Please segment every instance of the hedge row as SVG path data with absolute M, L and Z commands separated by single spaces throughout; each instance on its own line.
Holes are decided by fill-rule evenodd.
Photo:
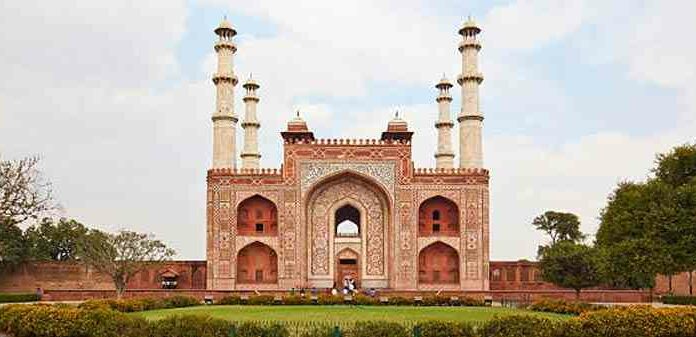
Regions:
M 473 306 L 483 306 L 484 302 L 478 299 L 467 297 L 454 299 L 450 297 L 438 296 L 433 296 L 423 297 L 419 300 L 412 298 L 401 297 L 397 296 L 385 297 L 386 301 L 383 302 L 379 297 L 373 297 L 362 295 L 358 295 L 350 297 L 348 302 L 344 296 L 336 296 L 325 294 L 314 297 L 293 295 L 281 297 L 277 297 L 266 295 L 253 296 L 246 298 L 237 295 L 223 297 L 214 304 L 227 305 L 272 305 L 276 304 L 289 305 L 310 305 L 314 304 L 325 305 L 339 305 L 348 303 L 360 305 L 375 305 L 408 306 L 418 305 L 427 306 L 446 306 L 450 305 Z
M 40 300 L 40 296 L 34 293 L 0 293 L 0 303 L 6 303 L 29 302 L 34 302 Z
M 561 300 L 547 299 L 543 299 L 535 302 L 527 307 L 529 309 L 534 311 L 564 314 L 579 315 L 585 312 L 601 310 L 608 308 L 605 306 L 592 304 L 584 302 L 574 302 Z
M 663 296 L 662 298 L 662 302 L 666 304 L 687 305 L 696 305 L 696 297 L 694 296 Z
M 381 321 L 357 322 L 339 328 L 340 335 L 348 337 L 562 337 L 696 337 L 696 308 L 665 308 L 637 307 L 617 308 L 584 313 L 577 317 L 567 320 L 556 320 L 527 315 L 518 315 L 498 317 L 477 326 L 471 324 L 434 321 L 403 325 L 398 323 Z M 188 315 L 170 317 L 157 321 L 150 321 L 111 310 L 88 310 L 76 308 L 39 305 L 12 305 L 0 308 L 0 332 L 8 333 L 16 337 L 143 337 L 188 337 L 192 336 L 201 337 L 333 337 L 335 327 L 327 323 L 284 323 L 252 322 L 236 323 L 204 316 Z
M 122 299 L 118 300 L 114 299 L 89 300 L 84 302 L 79 305 L 79 308 L 90 310 L 101 309 L 109 309 L 124 312 L 134 312 L 150 310 L 174 308 L 187 307 L 200 305 L 202 301 L 190 296 L 171 296 L 173 297 L 161 298 L 140 298 Z

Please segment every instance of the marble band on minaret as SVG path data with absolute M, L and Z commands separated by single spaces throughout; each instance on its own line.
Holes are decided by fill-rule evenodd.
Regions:
M 245 118 L 241 125 L 244 130 L 244 148 L 241 154 L 242 164 L 242 168 L 247 169 L 258 169 L 260 165 L 260 160 L 261 156 L 258 149 L 258 131 L 261 125 L 257 118 L 256 110 L 257 104 L 260 100 L 256 92 L 257 89 L 260 88 L 259 84 L 253 80 L 251 75 L 248 80 L 243 84 L 243 88 L 246 89 L 246 94 L 243 100 L 246 106 L 245 111 Z
M 479 85 L 483 81 L 483 77 L 478 68 L 478 54 L 481 48 L 481 43 L 476 39 L 481 30 L 470 17 L 464 24 L 458 33 L 464 37 L 458 48 L 462 55 L 462 72 L 457 81 L 461 86 L 462 94 L 462 103 L 461 110 L 458 117 L 459 127 L 460 167 L 465 168 L 479 168 L 483 167 L 482 133 L 483 115 L 480 111 L 479 102 Z
M 233 66 L 233 56 L 236 51 L 236 45 L 232 42 L 232 38 L 236 35 L 236 32 L 225 18 L 214 31 L 219 37 L 214 47 L 217 54 L 217 70 L 212 79 L 216 87 L 216 109 L 212 116 L 213 128 L 213 168 L 236 168 L 236 150 L 235 146 L 236 134 L 236 126 L 238 119 L 234 112 L 234 87 L 238 81 L 234 73 Z
M 438 118 L 435 124 L 435 127 L 437 131 L 437 150 L 435 154 L 436 164 L 436 168 L 453 168 L 454 164 L 454 152 L 452 151 L 451 138 L 451 129 L 453 128 L 454 124 L 451 119 L 450 112 L 450 104 L 452 100 L 452 97 L 449 90 L 454 86 L 443 76 L 439 83 L 435 86 L 439 91 L 436 101 L 438 104 Z

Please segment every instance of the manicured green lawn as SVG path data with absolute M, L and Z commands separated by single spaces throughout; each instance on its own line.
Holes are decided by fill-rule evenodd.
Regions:
M 214 305 L 172 309 L 156 310 L 135 313 L 132 315 L 137 315 L 154 320 L 177 314 L 206 314 L 218 318 L 236 321 L 281 321 L 304 322 L 308 321 L 319 322 L 346 322 L 366 320 L 378 320 L 402 322 L 430 320 L 457 321 L 465 321 L 478 322 L 488 320 L 496 316 L 516 314 L 534 315 L 552 318 L 564 319 L 570 316 L 534 312 L 525 310 L 506 308 L 476 307 L 420 307 L 398 306 L 346 306 L 342 305 L 330 306 L 254 306 L 250 305 L 238 306 L 228 306 Z

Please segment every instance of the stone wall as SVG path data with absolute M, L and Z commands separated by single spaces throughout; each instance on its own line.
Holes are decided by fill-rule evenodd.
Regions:
M 0 291 L 34 291 L 38 288 L 57 290 L 114 290 L 112 280 L 108 276 L 98 272 L 92 268 L 77 262 L 32 262 L 23 264 L 10 271 L 4 271 L 0 276 Z M 161 289 L 161 274 L 168 271 L 177 274 L 178 289 L 205 289 L 206 261 L 172 261 L 161 265 L 154 265 L 135 275 L 128 284 L 128 289 Z

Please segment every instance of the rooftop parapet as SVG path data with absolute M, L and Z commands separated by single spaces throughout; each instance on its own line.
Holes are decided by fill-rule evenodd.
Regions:
M 395 145 L 393 144 L 405 145 L 410 144 L 410 140 L 393 140 L 371 139 L 341 139 L 337 138 L 335 139 L 314 139 L 310 140 L 300 139 L 286 139 L 285 144 L 301 144 L 324 145 L 345 145 L 354 146 L 377 145 Z
M 414 175 L 485 175 L 487 176 L 490 172 L 486 169 L 480 168 L 414 168 Z
M 280 176 L 282 172 L 282 167 L 281 169 L 273 168 L 261 168 L 257 169 L 239 168 L 216 168 L 208 170 L 208 175 L 255 175 L 276 176 Z

